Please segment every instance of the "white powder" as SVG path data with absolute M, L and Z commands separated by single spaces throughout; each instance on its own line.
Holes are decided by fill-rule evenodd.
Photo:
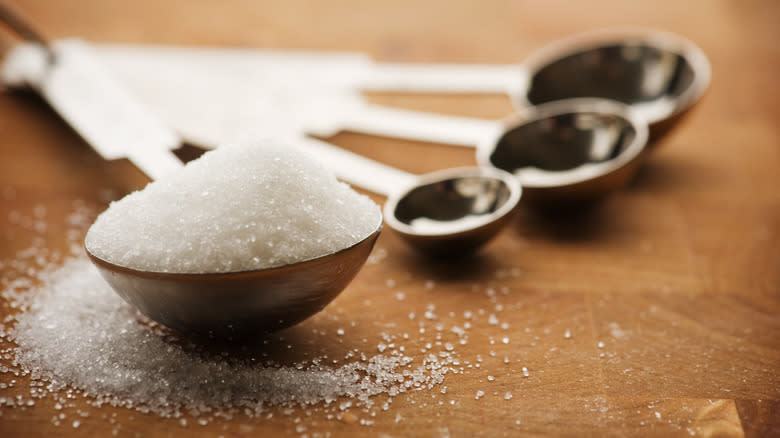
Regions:
M 293 145 L 277 141 L 263 141 L 224 146 L 208 153 L 167 177 L 151 183 L 144 189 L 113 203 L 95 222 L 86 236 L 85 244 L 93 255 L 117 265 L 144 271 L 187 273 L 232 272 L 268 268 L 299 262 L 323 256 L 354 245 L 375 231 L 380 221 L 379 208 L 368 198 L 358 194 Z
M 373 406 L 372 396 L 382 393 L 394 395 L 408 391 L 430 388 L 441 383 L 451 368 L 452 358 L 430 355 L 422 359 L 409 357 L 394 351 L 344 363 L 338 367 L 325 366 L 322 358 L 285 366 L 261 357 L 262 348 L 252 347 L 240 355 L 210 352 L 197 344 L 182 343 L 163 329 L 140 322 L 138 313 L 111 290 L 88 260 L 82 256 L 68 261 L 59 268 L 39 273 L 40 286 L 28 291 L 30 282 L 8 285 L 2 294 L 5 301 L 21 311 L 5 322 L 15 321 L 14 327 L 0 327 L 0 343 L 6 337 L 19 347 L 0 351 L 0 357 L 14 355 L 14 365 L 0 372 L 29 373 L 33 379 L 48 384 L 32 385 L 31 395 L 37 399 L 51 394 L 57 401 L 68 402 L 63 396 L 75 388 L 93 397 L 92 404 L 130 407 L 168 417 L 212 415 L 229 416 L 239 412 L 256 417 L 272 406 L 308 406 L 333 403 L 341 397 L 349 397 L 350 406 Z M 0 403 L 21 404 L 0 397 Z

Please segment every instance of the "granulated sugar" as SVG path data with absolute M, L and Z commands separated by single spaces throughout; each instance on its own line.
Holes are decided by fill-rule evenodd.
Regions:
M 111 204 L 90 229 L 85 240 L 86 246 L 93 255 L 120 266 L 155 272 L 194 273 L 243 271 L 279 266 L 323 256 L 354 245 L 376 230 L 380 219 L 379 208 L 368 198 L 358 194 L 293 145 L 277 141 L 263 141 L 227 146 L 209 152 L 168 177 L 151 183 L 144 189 Z
M 430 355 L 416 360 L 395 351 L 349 362 L 339 367 L 327 367 L 318 359 L 290 365 L 270 364 L 257 358 L 239 358 L 224 354 L 210 354 L 196 346 L 184 347 L 163 330 L 143 323 L 134 309 L 112 292 L 86 257 L 81 256 L 67 261 L 59 268 L 38 275 L 42 285 L 30 290 L 28 281 L 9 287 L 3 293 L 3 298 L 21 311 L 7 321 L 16 323 L 0 332 L 0 339 L 5 336 L 19 347 L 10 350 L 15 355 L 13 367 L 48 385 L 34 393 L 41 397 L 72 387 L 93 398 L 93 404 L 131 407 L 169 417 L 203 414 L 229 416 L 239 412 L 252 416 L 259 415 L 268 406 L 307 406 L 333 402 L 342 397 L 350 398 L 349 406 L 372 406 L 371 397 L 381 393 L 395 395 L 410 390 L 432 387 L 442 382 L 453 361 L 450 355 Z

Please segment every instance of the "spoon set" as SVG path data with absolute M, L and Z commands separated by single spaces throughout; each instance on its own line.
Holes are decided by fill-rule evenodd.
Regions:
M 6 54 L 1 78 L 8 86 L 29 86 L 37 91 L 106 159 L 128 158 L 154 180 L 183 165 L 171 152 L 185 140 L 208 148 L 258 134 L 289 137 L 346 181 L 387 197 L 383 221 L 414 247 L 432 255 L 470 253 L 495 235 L 509 220 L 521 198 L 534 205 L 577 205 L 598 199 L 624 185 L 637 170 L 645 153 L 691 109 L 708 87 L 711 72 L 706 56 L 692 42 L 665 32 L 637 29 L 599 31 L 567 38 L 536 51 L 519 65 L 412 65 L 376 63 L 362 55 L 272 51 L 163 48 L 131 46 L 91 46 L 73 39 L 49 44 L 4 7 L 0 17 L 31 42 L 19 45 Z M 223 274 L 173 274 L 134 271 L 87 254 L 116 291 L 154 320 L 181 330 L 204 332 L 251 329 L 271 330 L 288 326 L 313 315 L 339 294 L 365 261 L 382 225 L 356 246 L 316 259 L 279 268 Z M 328 136 L 344 130 L 475 148 L 478 167 L 447 169 L 418 177 L 306 136 Z M 382 107 L 362 101 L 360 90 L 454 93 L 507 93 L 512 100 L 516 112 L 500 121 L 441 115 Z

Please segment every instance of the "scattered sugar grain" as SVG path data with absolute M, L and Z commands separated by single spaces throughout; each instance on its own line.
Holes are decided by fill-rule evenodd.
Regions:
M 269 366 L 258 361 L 242 359 L 225 353 L 211 354 L 192 346 L 182 346 L 159 328 L 139 322 L 136 311 L 111 290 L 84 255 L 67 261 L 60 267 L 39 273 L 40 286 L 14 289 L 4 285 L 3 298 L 21 311 L 10 316 L 5 322 L 14 324 L 1 327 L 8 340 L 17 344 L 4 354 L 12 353 L 14 364 L 35 382 L 45 382 L 45 389 L 53 396 L 60 407 L 78 394 L 90 394 L 91 404 L 129 407 L 167 417 L 182 418 L 184 412 L 207 422 L 239 411 L 251 416 L 266 415 L 265 408 L 272 406 L 309 406 L 326 403 L 345 397 L 355 406 L 369 407 L 373 405 L 372 397 L 382 393 L 392 396 L 409 390 L 432 388 L 441 383 L 455 361 L 450 353 L 441 357 L 429 356 L 415 360 L 402 354 L 367 356 L 361 353 L 361 359 L 336 367 L 324 366 L 324 357 L 303 366 L 285 366 L 273 363 Z M 23 406 L 24 400 L 11 399 L 12 405 Z
M 112 204 L 97 219 L 86 236 L 85 243 L 91 253 L 114 264 L 139 270 L 185 273 L 230 272 L 269 268 L 313 259 L 351 246 L 368 236 L 377 228 L 381 215 L 377 206 L 368 197 L 358 194 L 294 145 L 277 140 L 263 140 L 224 146 L 209 152 L 168 176 L 158 180 Z

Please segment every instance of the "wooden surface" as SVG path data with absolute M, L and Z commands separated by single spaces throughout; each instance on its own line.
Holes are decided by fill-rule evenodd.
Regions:
M 414 334 L 404 343 L 413 356 L 423 345 L 415 334 L 420 320 L 408 318 L 433 304 L 442 324 L 462 324 L 464 310 L 478 315 L 467 344 L 456 346 L 460 359 L 482 366 L 446 377 L 447 395 L 436 388 L 396 396 L 388 411 L 379 411 L 368 426 L 314 416 L 305 432 L 296 430 L 295 417 L 306 417 L 305 409 L 267 419 L 237 418 L 184 428 L 175 421 L 124 409 L 94 408 L 79 400 L 78 409 L 88 413 L 78 428 L 52 425 L 55 408 L 46 400 L 26 409 L 0 408 L 0 436 L 108 436 L 116 427 L 105 418 L 118 418 L 120 436 L 262 436 L 319 434 L 326 436 L 684 436 L 753 437 L 780 436 L 780 40 L 780 1 L 490 1 L 280 2 L 238 1 L 18 1 L 13 2 L 53 37 L 80 36 L 94 41 L 294 48 L 363 51 L 380 60 L 411 61 L 515 62 L 544 44 L 576 32 L 609 25 L 643 25 L 674 31 L 696 41 L 709 56 L 714 70 L 711 89 L 694 113 L 655 150 L 635 180 L 589 216 L 549 219 L 522 209 L 516 221 L 472 260 L 439 263 L 419 257 L 387 229 L 378 240 L 374 259 L 324 312 L 288 332 L 298 350 L 339 355 L 352 345 L 370 351 L 384 332 Z M 9 280 L 19 251 L 34 245 L 64 252 L 70 243 L 64 220 L 78 200 L 95 215 L 111 200 L 144 186 L 146 179 L 127 162 L 104 162 L 35 96 L 1 93 L 0 108 L 0 276 Z M 474 162 L 467 150 L 342 133 L 330 141 L 415 173 Z M 410 108 L 497 118 L 512 110 L 504 96 L 440 96 L 372 95 L 372 101 Z M 43 233 L 12 220 L 11 211 L 31 218 L 37 205 L 46 206 L 48 227 Z M 13 388 L 0 390 L 0 396 L 24 391 L 24 378 L 0 373 L 1 381 L 18 380 Z M 332 336 L 338 327 L 354 323 L 343 337 Z M 507 328 L 485 322 L 493 312 Z M 314 338 L 318 330 L 332 334 Z M 475 401 L 478 389 L 487 395 Z

